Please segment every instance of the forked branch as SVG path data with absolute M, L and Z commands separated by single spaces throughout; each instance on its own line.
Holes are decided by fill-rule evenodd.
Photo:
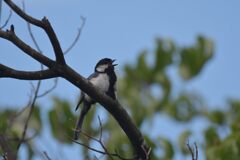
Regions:
M 187 143 L 188 150 L 189 150 L 191 154 L 192 160 L 198 160 L 198 148 L 196 142 L 194 142 L 194 147 L 192 148 L 189 143 L 189 139 Z
M 41 28 L 45 31 L 49 38 L 51 43 L 54 50 L 55 55 L 56 59 L 57 62 L 63 65 L 66 64 L 64 57 L 63 52 L 57 37 L 51 25 L 46 17 L 45 17 L 41 20 L 36 19 L 32 17 L 27 14 L 20 8 L 16 5 L 10 0 L 4 0 L 5 4 L 6 2 L 10 8 L 22 18 L 29 23 L 30 23 Z
M 149 159 L 150 149 L 145 142 L 143 137 L 141 133 L 131 119 L 126 111 L 121 105 L 118 101 L 114 100 L 101 92 L 94 87 L 88 80 L 79 74 L 74 70 L 66 64 L 62 50 L 60 44 L 54 31 L 51 25 L 47 19 L 43 17 L 43 20 L 38 20 L 28 15 L 24 12 L 10 0 L 4 0 L 12 10 L 16 13 L 26 21 L 32 24 L 41 28 L 45 31 L 49 38 L 52 46 L 54 50 L 56 61 L 53 60 L 42 54 L 31 47 L 24 42 L 15 34 L 13 25 L 12 24 L 11 29 L 6 31 L 0 30 L 0 37 L 1 37 L 11 42 L 29 56 L 36 60 L 38 62 L 46 66 L 48 69 L 40 71 L 32 72 L 19 71 L 5 66 L 1 64 L 0 71 L 0 77 L 5 77 L 21 79 L 30 80 L 36 80 L 47 79 L 55 77 L 61 77 L 65 79 L 77 87 L 90 96 L 102 105 L 105 109 L 109 111 L 111 115 L 115 118 L 128 137 L 134 149 L 138 159 L 142 159 L 146 160 Z

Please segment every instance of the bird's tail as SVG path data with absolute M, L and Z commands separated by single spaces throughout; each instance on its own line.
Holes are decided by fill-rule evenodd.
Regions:
M 82 110 L 81 110 L 79 119 L 78 119 L 74 133 L 74 140 L 78 140 L 80 132 L 81 132 L 81 128 L 82 128 L 83 121 L 86 115 L 90 108 L 90 104 L 86 103 L 82 103 L 84 104 Z

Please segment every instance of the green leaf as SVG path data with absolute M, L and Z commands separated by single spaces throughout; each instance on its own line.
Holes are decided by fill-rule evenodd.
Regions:
M 61 100 L 57 98 L 54 98 L 54 105 L 52 109 L 53 110 L 50 110 L 48 115 L 50 123 L 50 125 L 53 136 L 61 142 L 67 143 L 71 143 L 71 138 L 73 135 L 73 129 L 76 122 L 76 119 L 73 114 L 72 114 L 70 105 L 67 101 Z
M 183 79 L 188 80 L 198 75 L 202 70 L 206 63 L 207 62 L 212 58 L 214 51 L 213 43 L 212 41 L 201 36 L 200 35 L 197 39 L 195 46 L 191 47 L 186 47 L 180 50 L 180 57 L 181 59 L 179 69 L 180 74 Z
M 155 54 L 155 71 L 158 72 L 163 70 L 173 62 L 173 55 L 175 51 L 175 47 L 173 42 L 170 40 L 166 41 L 168 40 L 157 39 L 156 43 L 157 43 Z
M 188 130 L 185 131 L 179 136 L 178 143 L 183 154 L 185 155 L 189 154 L 189 151 L 187 147 L 186 146 L 186 145 L 188 141 L 190 136 L 191 136 L 192 132 Z
M 207 145 L 207 146 L 211 146 L 218 145 L 220 143 L 220 139 L 215 128 L 213 127 L 209 127 L 205 132 L 205 137 Z
M 165 153 L 163 157 L 162 158 L 162 159 L 167 160 L 173 159 L 174 154 L 174 150 L 172 145 L 169 140 L 168 140 L 164 138 L 159 138 L 160 144 L 163 149 L 164 149 L 164 153 Z
M 225 116 L 226 116 L 223 111 L 217 110 L 215 111 L 213 111 L 208 114 L 208 117 L 211 121 L 220 125 L 223 125 L 226 121 Z

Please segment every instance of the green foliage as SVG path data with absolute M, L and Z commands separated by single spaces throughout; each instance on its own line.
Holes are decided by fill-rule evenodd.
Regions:
M 66 101 L 58 99 L 59 98 L 54 98 L 53 101 L 54 102 L 53 105 L 52 109 L 49 112 L 49 119 L 52 133 L 55 138 L 61 142 L 66 143 L 70 143 L 72 142 L 71 139 L 73 135 L 73 129 L 74 129 L 72 124 L 75 124 L 76 120 L 71 110 L 70 104 Z M 65 132 L 62 132 L 63 131 Z
M 189 130 L 187 130 L 183 132 L 179 137 L 178 143 L 180 147 L 182 153 L 185 155 L 189 154 L 189 150 L 187 148 L 186 144 L 188 143 L 189 139 L 189 138 L 192 134 L 193 133 Z
M 214 50 L 213 42 L 203 36 L 199 36 L 194 45 L 182 47 L 170 40 L 156 39 L 156 46 L 154 52 L 150 52 L 145 50 L 139 54 L 134 64 L 126 64 L 123 69 L 123 76 L 118 78 L 118 96 L 119 100 L 130 114 L 137 126 L 143 131 L 146 142 L 152 149 L 151 160 L 157 160 L 162 159 L 166 160 L 174 159 L 178 150 L 185 156 L 189 155 L 189 151 L 186 146 L 188 140 L 194 133 L 189 127 L 178 136 L 178 141 L 175 142 L 167 137 L 162 138 L 162 135 L 153 136 L 151 131 L 157 128 L 151 128 L 163 126 L 155 120 L 155 116 L 165 115 L 178 125 L 188 125 L 197 118 L 207 119 L 209 124 L 206 124 L 206 128 L 203 132 L 204 142 L 197 143 L 198 147 L 201 147 L 204 152 L 199 153 L 199 157 L 205 157 L 209 160 L 226 160 L 224 159 L 238 160 L 240 156 L 240 100 L 229 100 L 227 105 L 224 110 L 217 109 L 211 110 L 207 110 L 207 105 L 199 94 L 182 92 L 174 93 L 175 81 L 169 74 L 169 69 L 179 72 L 178 76 L 186 83 L 193 78 L 199 76 L 203 69 L 213 56 Z M 74 107 L 66 100 L 62 100 L 55 97 L 53 100 L 53 106 L 47 114 L 52 135 L 56 141 L 66 144 L 72 144 L 71 139 L 79 111 L 74 114 Z M 108 115 L 102 123 L 104 144 L 110 153 L 118 152 L 122 157 L 132 157 L 133 149 L 129 141 L 126 136 L 112 116 Z M 16 111 L 7 110 L 0 112 L 0 132 L 18 138 L 21 134 L 28 110 L 20 116 L 16 116 Z M 95 110 L 100 106 L 93 106 L 87 115 L 83 126 L 83 130 L 90 135 L 98 138 L 101 134 L 100 124 L 97 119 L 99 113 Z M 40 107 L 36 107 L 29 125 L 29 130 L 33 131 L 38 134 L 42 132 L 42 127 L 47 124 L 42 124 L 41 120 Z M 80 134 L 80 141 L 89 146 L 92 140 Z M 35 154 L 30 142 L 26 147 L 29 153 L 29 159 Z M 78 146 L 83 149 L 84 159 L 91 159 L 88 149 L 80 146 Z M 146 131 L 144 125 L 151 124 L 147 128 L 151 130 Z M 199 142 L 198 138 L 191 141 Z M 13 123 L 11 117 L 16 117 Z M 160 128 L 160 131 L 165 129 Z M 153 123 L 158 125 L 152 125 Z
M 181 49 L 180 54 L 181 60 L 179 70 L 182 77 L 182 78 L 186 79 L 190 79 L 198 75 L 205 65 L 207 61 L 211 59 L 213 55 L 214 50 L 212 41 L 204 38 L 205 37 L 199 36 L 195 45 L 190 47 L 185 47 Z
M 162 145 L 160 145 L 162 149 L 163 149 L 165 154 L 160 159 L 166 160 L 170 160 L 172 159 L 174 155 L 174 152 L 173 145 L 169 142 L 170 141 L 164 138 L 159 138 L 159 143 Z
M 18 140 L 22 138 L 22 135 L 24 130 L 24 126 L 29 115 L 30 110 L 30 106 L 19 111 L 15 110 L 9 110 L 1 111 L 0 114 L 0 135 L 4 136 L 8 143 L 8 145 L 12 147 L 13 152 L 16 152 L 19 142 Z M 40 111 L 39 106 L 35 105 L 30 119 L 26 133 L 25 139 L 33 139 L 31 138 L 40 134 L 42 130 L 42 123 Z M 26 146 L 27 154 L 28 159 L 32 159 L 34 154 L 33 149 L 33 145 L 30 141 L 24 146 Z M 0 150 L 0 154 L 4 152 Z

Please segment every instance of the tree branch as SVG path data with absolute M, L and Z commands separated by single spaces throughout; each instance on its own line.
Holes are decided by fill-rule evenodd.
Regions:
M 108 155 L 111 160 L 115 159 L 112 157 L 116 157 L 122 160 L 136 160 L 136 157 L 128 158 L 123 157 L 116 152 L 114 153 L 110 153 L 106 147 L 105 146 L 102 140 L 102 125 L 99 115 L 98 117 L 100 128 L 100 134 L 99 139 L 96 138 L 82 131 L 80 132 L 81 134 L 89 139 L 94 141 L 100 144 L 100 145 L 104 151 L 99 150 L 91 147 L 83 143 L 79 142 L 75 140 L 71 140 L 74 142 L 80 145 L 81 145 L 86 148 L 95 152 L 99 153 L 103 155 Z
M 189 139 L 187 143 L 188 150 L 189 150 L 191 154 L 192 160 L 198 160 L 198 148 L 196 142 L 194 142 L 194 148 L 191 147 L 189 143 Z
M 24 142 L 28 127 L 29 121 L 33 112 L 35 106 L 35 102 L 36 102 L 39 90 L 41 85 L 41 81 L 39 80 L 37 84 L 36 89 L 35 88 L 33 99 L 31 101 L 30 110 L 27 117 L 26 122 L 25 122 L 22 134 L 17 147 L 17 149 L 18 151 L 20 147 L 23 142 Z
M 13 150 L 10 146 L 9 143 L 4 135 L 0 134 L 0 145 L 1 147 L 4 152 L 4 157 L 5 159 L 14 160 L 16 159 L 16 155 Z
M 13 29 L 5 31 L 0 30 L 0 37 L 1 37 L 8 40 L 14 44 L 25 53 L 34 59 L 41 63 L 50 68 L 53 67 L 53 66 L 56 62 L 45 56 L 39 53 L 39 52 L 32 48 L 17 37 L 15 33 L 14 34 L 13 26 L 10 27 Z
M 50 68 L 50 71 L 46 70 L 37 72 L 38 73 L 44 73 L 45 76 L 41 74 L 30 74 L 32 76 L 27 76 L 23 77 L 17 76 L 14 77 L 14 74 L 9 74 L 14 78 L 31 79 L 32 77 L 42 79 L 46 79 L 46 75 L 45 72 L 49 72 L 52 71 L 53 73 L 49 76 L 50 73 L 47 74 L 49 77 L 56 77 L 58 76 L 63 78 L 70 82 L 77 87 L 90 96 L 95 100 L 100 103 L 103 107 L 111 113 L 111 114 L 117 121 L 128 137 L 132 145 L 133 146 L 138 157 L 137 159 L 141 159 L 148 160 L 151 149 L 147 146 L 141 133 L 131 119 L 126 111 L 121 105 L 118 101 L 114 100 L 94 87 L 88 80 L 80 75 L 70 67 L 66 65 L 60 45 L 56 36 L 50 24 L 46 18 L 41 21 L 33 18 L 26 14 L 10 0 L 4 0 L 13 10 L 15 12 L 20 16 L 26 21 L 30 23 L 40 27 L 44 29 L 48 36 L 54 49 L 56 60 L 56 62 L 45 56 L 41 54 L 26 44 L 15 35 L 13 24 L 11 27 L 11 31 L 7 30 L 6 32 L 0 30 L 0 37 L 1 37 L 10 41 L 28 55 L 39 62 Z
M 16 5 L 10 0 L 4 0 L 5 3 L 8 4 L 9 7 L 22 18 L 26 21 L 41 28 L 45 31 L 49 38 L 51 43 L 54 50 L 55 55 L 56 59 L 57 62 L 63 65 L 66 64 L 64 57 L 63 52 L 58 39 L 51 25 L 46 17 L 44 17 L 41 21 L 32 17 L 31 16 L 27 14 Z
M 23 80 L 40 80 L 53 78 L 58 76 L 57 75 L 53 70 L 46 69 L 48 70 L 34 71 L 28 71 L 30 72 L 25 71 L 21 71 L 15 70 L 11 68 L 4 65 L 0 64 L 0 77 L 5 78 L 11 78 Z
M 79 29 L 78 28 L 78 32 L 76 36 L 76 37 L 72 43 L 66 50 L 65 52 L 64 50 L 64 55 L 66 55 L 76 44 L 79 39 L 81 34 L 86 22 L 86 18 L 82 16 L 81 17 L 82 23 Z
M 9 13 L 8 17 L 5 22 L 0 28 L 0 30 L 7 26 L 8 23 L 11 18 L 12 14 L 12 10 L 10 10 Z M 0 14 L 1 14 L 1 13 L 0 12 Z
M 150 149 L 146 144 L 142 135 L 126 111 L 121 105 L 119 102 L 114 100 L 105 94 L 104 94 L 95 88 L 88 80 L 84 78 L 72 69 L 68 65 L 57 68 L 57 72 L 64 78 L 71 83 L 82 90 L 84 92 L 91 96 L 92 98 L 98 102 L 107 110 L 111 113 L 111 114 L 117 121 L 128 137 L 138 156 L 142 158 L 143 159 L 149 159 Z

